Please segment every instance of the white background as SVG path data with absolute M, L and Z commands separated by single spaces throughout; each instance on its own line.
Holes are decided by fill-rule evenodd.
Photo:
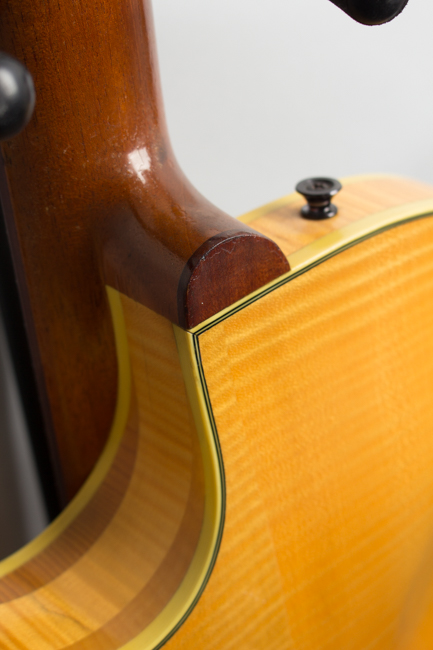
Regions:
M 199 190 L 219 207 L 235 216 L 291 192 L 297 181 L 312 175 L 340 176 L 377 172 L 395 173 L 433 182 L 433 3 L 429 0 L 410 0 L 403 13 L 392 22 L 379 27 L 368 27 L 358 24 L 327 0 L 153 0 L 161 75 L 169 129 L 176 154 L 184 170 Z
M 316 174 L 338 177 L 360 173 L 384 172 L 410 176 L 433 183 L 433 1 L 411 0 L 402 14 L 392 23 L 379 27 L 360 26 L 326 0 L 153 0 L 163 91 L 169 128 L 176 155 L 189 178 L 205 196 L 234 217 L 291 192 L 297 181 Z M 0 475 L 6 480 L 19 455 L 27 468 L 20 472 L 26 483 L 9 487 L 9 498 L 15 493 L 14 504 L 1 498 L 8 492 L 7 486 L 0 496 L 0 529 L 11 528 L 11 510 L 25 509 L 15 537 L 34 534 L 43 523 L 43 513 L 35 506 L 32 473 L 23 446 L 22 424 L 10 392 L 14 390 L 9 371 L 0 370 L 0 383 L 5 385 L 0 401 L 0 433 L 13 432 L 10 457 L 3 450 L 0 459 Z M 10 363 L 3 352 L 3 366 Z M 21 496 L 26 489 L 31 499 Z

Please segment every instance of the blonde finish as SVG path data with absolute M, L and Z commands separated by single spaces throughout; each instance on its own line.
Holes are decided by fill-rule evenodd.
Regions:
M 289 258 L 296 251 L 330 233 L 335 232 L 346 226 L 366 217 L 390 208 L 400 207 L 415 202 L 433 198 L 433 187 L 416 181 L 390 176 L 360 176 L 341 180 L 343 188 L 333 201 L 338 207 L 338 215 L 331 219 L 313 222 L 300 218 L 300 210 L 305 201 L 299 194 L 295 193 L 240 217 L 241 220 L 272 239 Z
M 192 604 L 205 579 L 215 551 L 221 518 L 221 507 L 212 495 L 214 470 L 200 445 L 181 370 L 172 326 L 166 320 L 110 289 L 111 304 L 115 318 L 118 351 L 131 356 L 131 371 L 128 363 L 121 365 L 118 416 L 107 449 L 96 472 L 77 499 L 45 533 L 17 554 L 0 564 L 0 570 L 4 576 L 0 583 L 0 648 L 42 650 L 66 648 L 85 650 L 118 648 L 138 636 L 138 645 L 133 643 L 132 648 L 153 648 L 172 632 Z M 206 490 L 214 511 L 206 516 L 203 460 L 206 466 Z M 128 375 L 132 371 L 132 390 Z M 128 344 L 124 339 L 127 328 Z
M 411 595 L 427 549 L 433 541 L 433 439 L 431 433 L 433 417 L 433 218 L 429 218 L 399 226 L 357 245 L 300 274 L 246 306 L 196 332 L 224 461 L 227 486 L 226 528 L 215 570 L 200 602 L 167 649 L 204 648 L 208 650 L 292 648 L 298 650 L 396 648 Z
M 433 415 L 433 218 L 433 190 L 415 183 L 384 179 L 363 178 L 349 182 L 342 194 L 339 222 L 313 223 L 298 219 L 296 197 L 292 196 L 250 215 L 253 225 L 273 232 L 290 254 L 292 271 L 189 332 L 183 332 L 146 308 L 110 289 L 120 367 L 119 400 L 110 441 L 89 482 L 56 522 L 34 542 L 0 564 L 0 647 L 9 650 L 150 650 L 167 641 L 168 650 L 368 650 L 425 650 L 433 645 L 433 633 L 424 614 L 431 606 L 433 530 L 433 439 L 430 432 Z

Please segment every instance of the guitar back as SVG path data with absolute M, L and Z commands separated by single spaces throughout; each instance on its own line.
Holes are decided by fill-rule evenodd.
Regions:
M 422 611 L 429 603 L 433 532 L 432 423 L 433 341 L 433 188 L 390 178 L 347 180 L 338 202 L 339 216 L 316 223 L 300 219 L 301 198 L 290 196 L 237 221 L 210 205 L 189 183 L 177 166 L 165 129 L 157 78 L 149 2 L 66 1 L 61 4 L 31 1 L 19 6 L 8 1 L 0 31 L 2 46 L 26 62 L 33 73 L 39 100 L 34 120 L 23 134 L 4 146 L 0 184 L 46 420 L 58 466 L 60 488 L 70 505 L 38 538 L 0 564 L 0 646 L 9 650 L 119 650 L 193 649 L 398 650 L 430 648 L 433 637 Z M 392 2 L 391 18 L 405 2 Z
M 108 444 L 88 482 L 55 523 L 29 545 L 0 564 L 0 639 L 3 648 L 150 649 L 160 648 L 205 650 L 290 648 L 363 650 L 372 647 L 388 650 L 430 647 L 432 637 L 422 618 L 428 596 L 430 552 L 433 539 L 433 444 L 431 439 L 433 362 L 432 258 L 433 240 L 433 189 L 415 183 L 379 178 L 347 181 L 341 195 L 339 216 L 325 224 L 299 220 L 300 199 L 289 197 L 245 218 L 262 230 L 273 229 L 279 242 L 296 248 L 291 221 L 299 218 L 298 248 L 288 256 L 292 270 L 187 332 L 112 287 L 108 287 L 119 365 L 118 403 Z
M 214 631 L 205 647 L 280 648 L 397 648 L 409 634 L 423 610 L 420 584 L 433 540 L 433 443 L 431 433 L 433 417 L 433 317 L 432 296 L 433 224 L 427 201 L 370 216 L 315 241 L 289 258 L 293 270 L 282 279 L 200 327 L 194 334 L 196 354 L 203 369 L 203 386 L 210 402 L 224 461 L 227 507 L 222 547 L 208 591 L 179 634 L 189 640 L 174 647 L 201 647 L 192 625 L 200 629 L 200 610 L 207 627 L 214 620 Z M 392 185 L 390 178 L 349 185 L 347 192 L 365 189 L 365 197 Z M 351 215 L 342 195 L 341 223 Z M 297 204 L 278 208 L 289 219 Z M 261 221 L 276 224 L 276 208 Z M 394 182 L 395 191 L 409 190 L 405 182 Z M 303 226 L 312 233 L 316 224 Z M 413 613 L 414 597 L 420 609 Z M 280 220 L 280 237 L 285 234 Z

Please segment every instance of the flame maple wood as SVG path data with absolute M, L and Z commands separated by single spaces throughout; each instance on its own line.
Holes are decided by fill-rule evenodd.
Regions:
M 0 646 L 5 649 L 47 650 L 70 648 L 77 650 L 111 649 L 120 647 L 140 633 L 160 612 L 174 595 L 186 573 L 195 552 L 203 523 L 204 499 L 204 483 L 202 457 L 180 366 L 172 327 L 168 321 L 124 296 L 122 302 L 129 342 L 122 350 L 131 360 L 131 371 L 126 361 L 120 387 L 124 428 L 114 434 L 119 437 L 117 450 L 115 443 L 111 462 L 105 463 L 100 484 L 96 483 L 89 498 L 83 499 L 91 486 L 84 487 L 85 493 L 70 505 L 55 523 L 27 548 L 0 564 L 0 591 Z M 11 564 L 17 567 L 7 572 Z
M 383 210 L 433 197 L 433 189 L 430 185 L 409 179 L 388 175 L 372 175 L 370 176 L 355 176 L 342 180 L 343 188 L 333 200 L 338 207 L 338 214 L 330 219 L 312 222 L 300 217 L 300 209 L 306 202 L 299 194 L 294 193 L 270 203 L 239 217 L 244 222 L 253 225 L 255 229 L 273 239 L 288 257 L 304 246 L 361 219 L 366 216 Z
M 393 228 L 291 276 L 291 281 L 197 330 L 196 334 L 224 461 L 227 496 L 224 537 L 214 572 L 198 605 L 178 633 L 167 643 L 167 649 L 246 650 L 307 650 L 424 649 L 433 646 L 432 627 L 422 609 L 425 593 L 416 593 L 432 582 L 431 546 L 433 542 L 433 442 L 430 429 L 433 418 L 433 217 Z M 421 618 L 424 624 L 419 633 L 416 626 Z M 419 645 L 410 645 L 415 636 Z
M 119 295 L 125 316 L 127 340 L 118 359 L 131 359 L 132 383 L 120 394 L 129 396 L 121 438 L 100 482 L 84 506 L 80 492 L 64 514 L 74 513 L 59 533 L 57 521 L 32 547 L 0 564 L 0 643 L 6 650 L 95 650 L 159 648 L 159 641 L 142 637 L 182 590 L 187 574 L 196 558 L 210 499 L 190 380 L 203 386 L 206 408 L 215 425 L 222 458 L 219 472 L 226 488 L 224 531 L 214 569 L 200 598 L 185 621 L 180 615 L 162 636 L 168 650 L 326 649 L 331 650 L 408 650 L 430 648 L 433 638 L 421 606 L 431 601 L 430 577 L 433 534 L 433 443 L 431 438 L 433 365 L 433 198 L 424 187 L 401 185 L 415 199 L 396 212 L 387 210 L 354 221 L 361 238 L 347 237 L 348 219 L 335 233 L 339 248 L 330 256 L 325 245 L 329 232 L 305 246 L 301 264 L 298 250 L 291 254 L 293 270 L 187 333 L 173 327 L 167 320 L 127 297 Z M 352 193 L 390 191 L 389 202 L 394 202 L 393 182 L 380 180 L 353 182 Z M 182 345 L 187 341 L 192 355 L 185 360 Z M 364 218 L 370 219 L 369 238 L 365 239 Z

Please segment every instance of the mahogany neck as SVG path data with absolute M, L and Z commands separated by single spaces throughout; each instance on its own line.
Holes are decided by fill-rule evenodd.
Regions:
M 47 422 L 58 451 L 68 497 L 73 494 L 89 472 L 107 437 L 116 399 L 116 362 L 111 322 L 104 285 L 110 285 L 181 326 L 190 328 L 288 270 L 287 259 L 273 242 L 215 208 L 194 189 L 181 172 L 171 151 L 162 108 L 150 4 L 147 0 L 5 0 L 0 28 L 0 49 L 22 61 L 33 75 L 37 98 L 34 116 L 23 132 L 3 146 L 4 168 L 0 175 L 3 202 L 15 264 Z

